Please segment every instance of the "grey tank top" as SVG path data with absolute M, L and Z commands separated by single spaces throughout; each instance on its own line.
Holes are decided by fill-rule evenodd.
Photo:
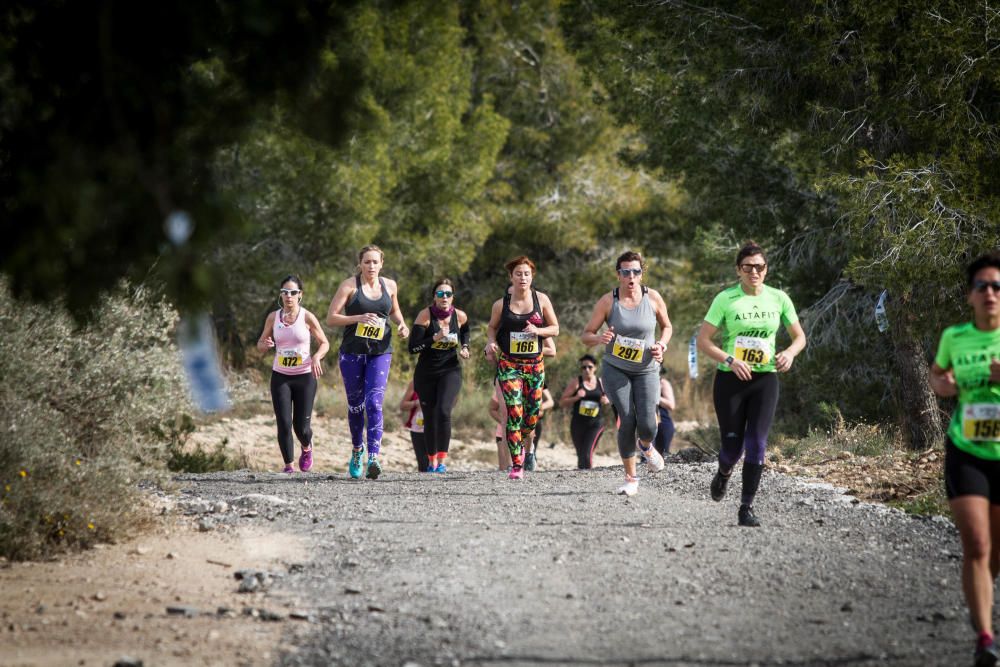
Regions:
M 615 338 L 606 346 L 602 362 L 627 371 L 640 371 L 659 364 L 653 360 L 649 347 L 655 342 L 656 317 L 648 295 L 648 289 L 643 286 L 641 299 L 636 309 L 628 309 L 621 306 L 617 287 L 613 292 L 613 301 L 607 321 L 608 325 L 614 327 Z

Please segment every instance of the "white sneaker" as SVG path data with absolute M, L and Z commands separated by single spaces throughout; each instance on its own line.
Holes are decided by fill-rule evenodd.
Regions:
M 645 461 L 647 469 L 650 473 L 656 473 L 662 471 L 665 465 L 664 457 L 651 445 L 647 451 L 640 448 L 641 453 L 646 457 L 646 461 Z
M 632 496 L 636 495 L 638 491 L 638 479 L 628 479 L 624 485 L 618 488 L 617 492 L 619 495 Z

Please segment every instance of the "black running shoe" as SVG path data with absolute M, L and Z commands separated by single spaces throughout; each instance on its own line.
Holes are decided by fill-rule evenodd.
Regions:
M 975 667 L 995 667 L 1000 661 L 1000 654 L 995 643 L 991 642 L 987 644 L 977 646 L 975 653 Z
M 718 471 L 713 478 L 710 485 L 711 499 L 718 502 L 722 500 L 726 493 L 729 477 L 730 476 L 724 476 Z
M 524 470 L 529 471 L 535 471 L 536 467 L 536 457 L 534 452 L 530 452 L 525 456 L 524 465 Z
M 760 522 L 754 514 L 752 506 L 748 505 L 741 505 L 738 514 L 738 522 L 740 526 L 749 527 L 760 527 Z

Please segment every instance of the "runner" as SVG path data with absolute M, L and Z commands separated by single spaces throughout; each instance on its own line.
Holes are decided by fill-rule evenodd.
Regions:
M 353 447 L 349 467 L 350 476 L 355 479 L 361 478 L 365 440 L 367 435 L 367 478 L 377 479 L 382 470 L 378 458 L 383 431 L 382 407 L 392 357 L 390 320 L 395 323 L 402 339 L 408 337 L 409 332 L 399 307 L 395 280 L 379 277 L 385 256 L 377 246 L 370 245 L 360 249 L 358 274 L 343 281 L 332 299 L 327 316 L 327 325 L 345 327 L 339 355 L 339 364 L 348 404 L 348 419 Z
M 468 360 L 470 332 L 466 313 L 454 307 L 454 285 L 449 279 L 443 278 L 436 281 L 430 306 L 421 310 L 417 316 L 409 343 L 410 353 L 420 353 L 415 369 L 413 383 L 418 394 L 425 419 L 424 426 L 429 465 L 437 473 L 447 472 L 446 462 L 451 436 L 451 414 L 462 385 L 462 376 L 459 358 Z
M 506 410 L 503 401 L 503 396 L 500 390 L 499 380 L 494 379 L 494 391 L 490 401 L 489 410 L 489 414 L 497 424 L 495 430 L 495 440 L 497 448 L 498 464 L 498 470 L 509 473 L 512 467 L 510 452 L 506 444 Z
M 930 370 L 930 386 L 938 396 L 959 398 L 946 433 L 944 473 L 946 492 L 963 548 L 962 585 L 972 624 L 978 634 L 975 652 L 975 666 L 980 667 L 994 666 L 1000 662 L 1000 653 L 993 638 L 992 619 L 994 582 L 1000 570 L 1000 251 L 977 258 L 967 269 L 967 301 L 973 309 L 973 321 L 946 328 L 942 334 L 935 359 Z
M 270 385 L 273 408 L 276 416 L 279 448 L 284 462 L 283 472 L 292 474 L 294 454 L 293 430 L 301 445 L 299 464 L 301 472 L 307 472 L 313 465 L 313 434 L 311 428 L 311 418 L 317 387 L 317 380 L 323 373 L 322 360 L 329 349 L 329 343 L 317 318 L 301 306 L 303 291 L 302 282 L 297 276 L 289 275 L 281 283 L 279 297 L 282 307 L 268 315 L 256 347 L 262 352 L 275 348 Z M 317 351 L 311 355 L 310 335 L 320 343 Z
M 504 296 L 493 304 L 484 353 L 489 360 L 497 364 L 497 374 L 507 413 L 505 434 L 512 461 L 509 479 L 516 480 L 523 478 L 524 443 L 536 425 L 542 400 L 542 390 L 545 378 L 541 339 L 558 336 L 559 326 L 551 301 L 544 293 L 538 292 L 532 287 L 535 265 L 527 256 L 519 256 L 504 265 L 512 281 Z
M 714 299 L 699 331 L 697 342 L 698 349 L 719 363 L 714 382 L 713 395 L 721 436 L 718 471 L 710 484 L 711 499 L 719 502 L 724 496 L 733 468 L 745 452 L 742 473 L 742 494 L 738 517 L 739 526 L 756 527 L 760 525 L 752 506 L 762 476 L 768 432 L 776 409 L 779 387 L 775 372 L 788 372 L 796 356 L 806 347 L 806 338 L 791 300 L 783 291 L 764 285 L 767 272 L 767 262 L 762 248 L 751 240 L 738 251 L 735 267 L 740 283 L 720 292 Z M 785 350 L 775 353 L 776 333 L 782 324 L 793 339 Z M 724 330 L 724 349 L 714 344 L 711 339 L 719 329 Z
M 399 407 L 400 411 L 405 413 L 404 426 L 409 432 L 419 472 L 435 472 L 430 469 L 424 434 L 424 419 L 417 393 L 413 390 L 413 381 L 411 380 L 404 391 Z
M 580 375 L 569 382 L 559 400 L 560 407 L 571 409 L 570 427 L 572 440 L 576 451 L 578 469 L 591 469 L 593 465 L 593 454 L 604 429 L 601 406 L 606 405 L 610 402 L 604 390 L 603 384 L 596 372 L 597 361 L 591 354 L 585 354 L 579 358 Z
M 675 431 L 675 426 L 671 414 L 675 407 L 675 396 L 672 386 L 665 376 L 666 368 L 661 365 L 660 374 L 660 395 L 657 408 L 659 419 L 654 445 L 657 451 L 664 457 L 668 454 Z
M 664 466 L 663 457 L 650 445 L 656 433 L 655 411 L 659 394 L 658 371 L 672 331 L 665 302 L 657 291 L 642 285 L 643 261 L 639 252 L 627 251 L 616 260 L 618 286 L 599 299 L 580 339 L 586 346 L 605 345 L 603 383 L 618 414 L 619 422 L 617 442 L 625 473 L 625 484 L 618 489 L 618 493 L 629 496 L 637 494 L 636 455 L 637 438 L 639 448 L 647 458 L 647 470 L 658 473 Z M 658 323 L 661 329 L 659 339 L 655 339 L 655 330 Z M 609 327 L 601 333 L 597 332 L 606 322 Z

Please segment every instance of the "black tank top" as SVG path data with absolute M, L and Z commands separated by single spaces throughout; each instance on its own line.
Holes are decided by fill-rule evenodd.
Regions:
M 383 278 L 378 278 L 383 295 L 377 300 L 367 298 L 362 289 L 360 276 L 356 276 L 356 292 L 347 305 L 345 311 L 347 315 L 357 315 L 367 313 L 377 313 L 382 319 L 381 325 L 373 325 L 362 323 L 349 324 L 345 329 L 340 351 L 345 353 L 375 355 L 391 352 L 391 325 L 388 316 L 392 308 L 392 300 Z
M 578 388 L 582 388 L 586 391 L 584 397 L 577 400 L 573 405 L 573 410 L 571 416 L 571 422 L 591 423 L 595 420 L 600 419 L 600 399 L 604 395 L 603 386 L 600 378 L 597 378 L 595 389 L 587 389 L 581 376 L 578 376 Z
M 423 377 L 436 375 L 447 371 L 459 366 L 458 352 L 461 344 L 459 333 L 457 310 L 451 313 L 449 332 L 449 336 L 438 341 L 430 343 L 420 351 L 415 372 Z M 431 316 L 431 321 L 427 328 L 428 337 L 433 337 L 441 330 L 438 321 Z
M 525 314 L 514 313 L 509 309 L 512 296 L 510 291 L 506 292 L 504 297 L 501 318 L 497 336 L 497 343 L 503 353 L 516 360 L 528 362 L 536 362 L 542 359 L 541 349 L 542 337 L 537 335 L 523 332 L 524 327 L 530 320 L 537 326 L 545 325 L 536 291 L 532 287 L 531 292 L 533 305 L 532 312 Z

